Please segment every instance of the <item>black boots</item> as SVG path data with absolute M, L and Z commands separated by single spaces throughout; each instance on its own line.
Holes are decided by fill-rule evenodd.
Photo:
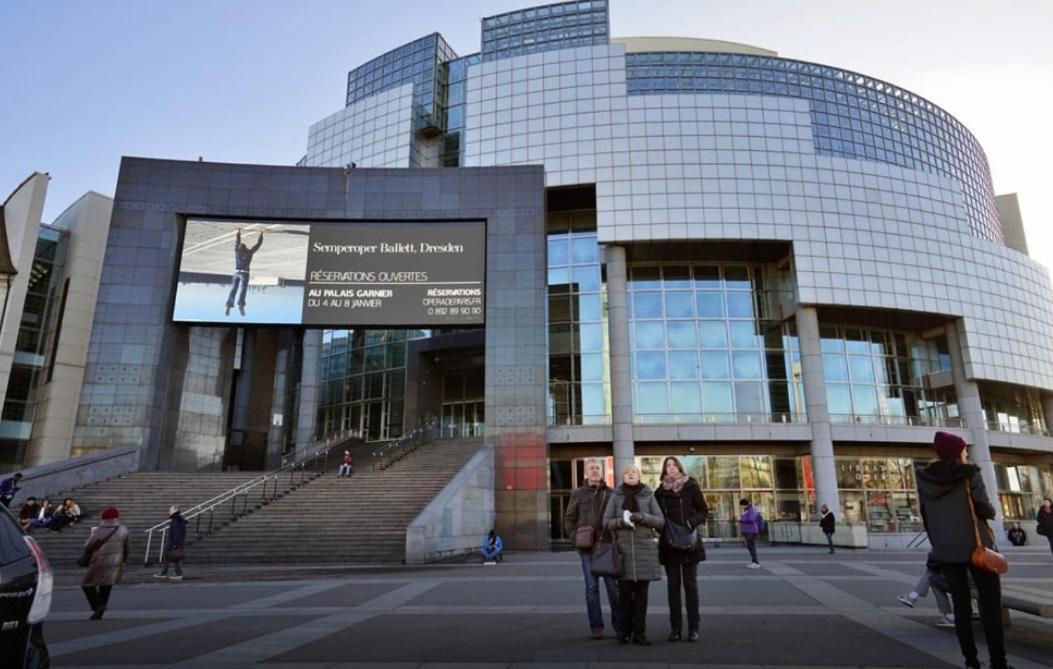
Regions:
M 681 641 L 681 633 L 679 629 L 673 628 L 668 637 L 668 641 L 670 642 Z
M 700 637 L 699 631 L 696 629 L 690 629 L 687 639 L 688 642 L 695 642 L 699 641 Z

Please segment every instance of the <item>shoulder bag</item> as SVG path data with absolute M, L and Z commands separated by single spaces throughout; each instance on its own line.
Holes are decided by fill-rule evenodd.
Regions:
M 611 577 L 617 577 L 621 575 L 622 569 L 622 554 L 611 530 L 605 530 L 591 552 L 591 573 L 596 576 Z
M 973 523 L 976 543 L 976 547 L 973 552 L 971 558 L 972 564 L 982 570 L 994 574 L 1005 574 L 1008 570 L 1008 564 L 1004 555 L 983 545 L 979 528 L 979 521 L 976 515 L 971 493 L 971 479 L 965 478 L 964 483 L 966 488 L 969 508 Z M 985 528 L 990 533 L 990 528 L 985 524 Z
M 697 541 L 697 533 L 693 530 L 670 519 L 667 511 L 666 514 L 666 522 L 663 530 L 664 542 L 671 549 L 684 552 L 691 552 L 696 549 Z M 680 498 L 681 518 L 687 520 L 684 511 L 683 500 Z
M 88 567 L 92 558 L 94 550 L 96 550 L 107 542 L 115 533 L 119 527 L 115 527 L 107 536 L 106 539 L 99 543 L 95 549 L 85 549 L 82 554 L 77 560 L 77 565 L 81 567 Z
M 595 543 L 595 527 L 591 525 L 585 525 L 577 528 L 574 533 L 573 540 L 575 548 L 582 551 L 587 551 L 592 549 Z M 608 495 L 605 489 L 601 494 L 600 514 L 601 518 L 606 505 Z

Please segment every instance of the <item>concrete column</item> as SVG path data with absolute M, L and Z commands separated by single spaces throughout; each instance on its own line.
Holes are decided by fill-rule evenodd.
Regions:
M 952 322 L 945 327 L 959 414 L 970 434 L 972 443 L 969 449 L 969 459 L 980 468 L 990 500 L 996 511 L 996 517 L 993 523 L 994 529 L 1001 542 L 1005 542 L 1004 520 L 1000 503 L 996 476 L 988 439 L 987 426 L 982 407 L 978 384 L 966 377 L 957 322 Z
M 249 418 L 252 390 L 252 378 L 254 374 L 256 331 L 253 327 L 241 331 L 241 350 L 239 370 L 234 395 L 232 417 L 225 464 L 235 465 L 240 469 L 246 469 L 247 449 L 250 441 L 249 434 L 250 423 Z
M 288 381 L 289 355 L 295 333 L 287 329 L 282 329 L 278 334 L 278 344 L 276 352 L 275 369 L 273 377 L 273 383 L 266 455 L 264 470 L 271 470 L 280 467 L 285 430 L 290 417 L 284 415 L 286 390 Z
M 619 481 L 622 468 L 634 462 L 634 444 L 632 392 L 630 373 L 630 360 L 627 275 L 626 252 L 624 246 L 606 246 L 605 253 L 607 284 L 611 378 L 613 449 L 615 464 L 615 481 Z
M 300 385 L 296 443 L 297 452 L 305 449 L 313 443 L 316 425 L 319 394 L 320 374 L 320 362 L 322 338 L 322 330 L 318 329 L 304 330 Z
M 835 461 L 828 407 L 821 349 L 821 342 L 817 310 L 814 306 L 799 305 L 795 315 L 801 360 L 801 371 L 804 388 L 807 417 L 812 429 L 810 449 L 815 487 L 817 508 L 824 504 L 840 519 L 842 515 L 838 492 Z

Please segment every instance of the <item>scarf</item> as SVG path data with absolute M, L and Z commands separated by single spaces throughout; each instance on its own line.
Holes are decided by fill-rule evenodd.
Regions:
M 636 496 L 644 489 L 644 485 L 640 483 L 631 486 L 623 482 L 621 489 L 625 498 L 622 505 L 622 509 L 634 513 L 638 513 L 640 509 Z
M 680 492 L 689 479 L 689 478 L 684 472 L 675 477 L 670 477 L 667 475 L 663 475 L 661 485 L 664 490 L 671 491 L 675 494 L 679 495 Z

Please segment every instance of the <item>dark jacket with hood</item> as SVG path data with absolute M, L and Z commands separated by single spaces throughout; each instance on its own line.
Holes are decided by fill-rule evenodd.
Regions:
M 654 493 L 667 522 L 671 521 L 692 530 L 705 523 L 708 517 L 708 509 L 701 489 L 694 478 L 689 478 L 678 493 L 659 484 Z M 660 536 L 659 551 L 660 563 L 664 565 L 676 565 L 701 561 L 704 557 L 704 549 L 700 540 L 693 551 L 684 551 L 671 548 L 667 543 L 665 533 Z
M 956 460 L 937 460 L 918 472 L 918 486 L 922 515 L 932 548 L 933 558 L 941 563 L 968 564 L 976 545 L 974 526 L 968 505 L 968 497 L 964 481 L 969 484 L 983 544 L 988 547 L 994 547 L 993 537 L 985 521 L 995 518 L 995 510 L 988 497 L 979 467 Z
M 565 533 L 573 541 L 577 528 L 591 526 L 595 529 L 594 539 L 598 541 L 603 530 L 603 515 L 607 504 L 612 494 L 611 488 L 606 485 L 602 479 L 597 487 L 591 487 L 586 484 L 571 492 L 570 502 L 563 519 Z
M 165 550 L 166 552 L 176 548 L 186 548 L 187 521 L 182 516 L 180 512 L 177 512 L 170 516 L 170 527 L 166 538 L 167 542 Z

